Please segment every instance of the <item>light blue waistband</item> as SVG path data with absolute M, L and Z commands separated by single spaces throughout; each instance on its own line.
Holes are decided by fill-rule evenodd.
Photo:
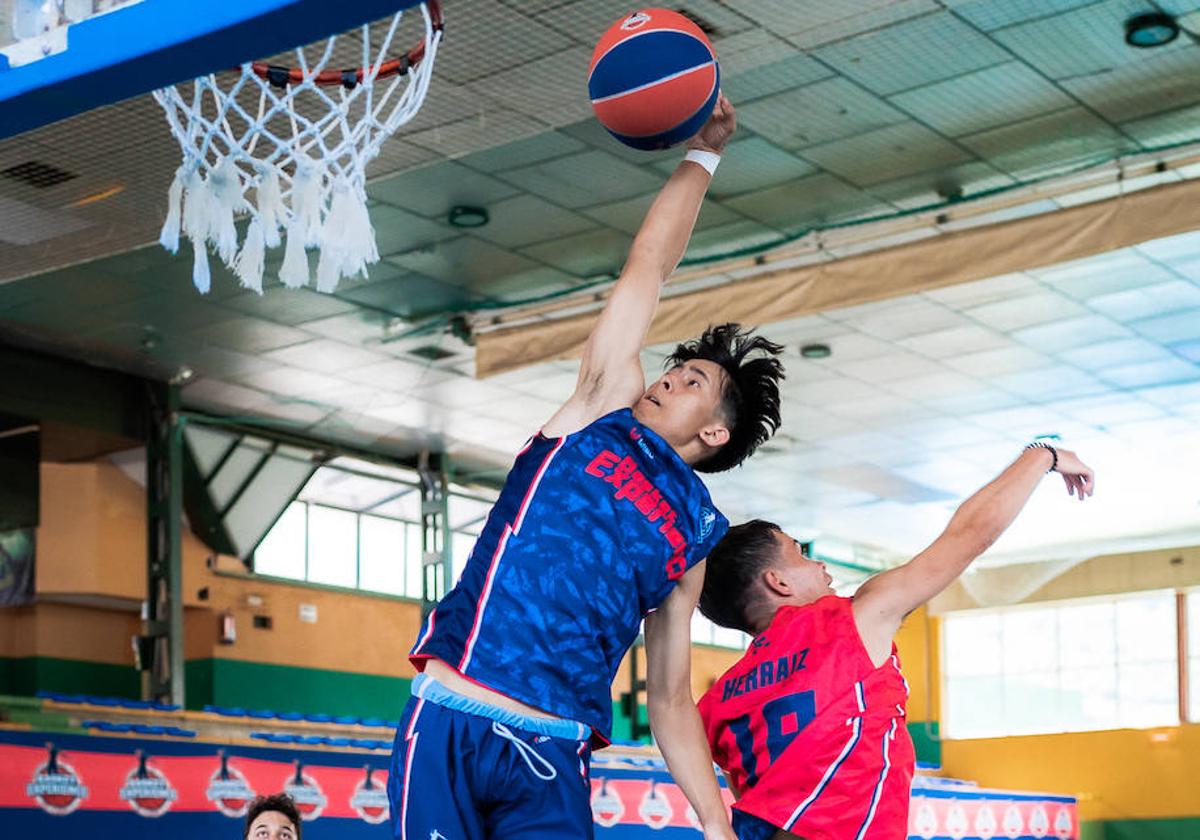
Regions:
M 511 727 L 536 734 L 578 741 L 590 738 L 590 728 L 583 724 L 572 720 L 535 717 L 504 709 L 456 693 L 426 674 L 420 673 L 414 679 L 411 686 L 412 694 L 428 702 L 468 714 L 480 716 Z

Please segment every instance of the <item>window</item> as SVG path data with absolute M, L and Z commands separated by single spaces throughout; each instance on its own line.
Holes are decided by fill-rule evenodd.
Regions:
M 307 580 L 311 582 L 346 587 L 357 586 L 357 515 L 352 512 L 314 505 L 309 505 L 308 560 Z
M 254 570 L 260 574 L 304 580 L 306 572 L 306 510 L 307 506 L 300 502 L 292 502 L 268 533 L 254 553 Z
M 375 516 L 364 515 L 359 518 L 359 588 L 395 595 L 404 595 L 406 591 L 405 565 L 406 559 L 406 525 L 402 522 Z
M 1125 597 L 952 614 L 944 620 L 943 674 L 946 736 L 959 739 L 1117 728 L 1139 728 L 1178 723 L 1175 612 L 1174 593 L 1157 592 Z
M 371 513 L 360 513 L 306 501 L 294 501 L 287 509 L 254 553 L 254 569 L 258 574 L 363 590 L 420 599 L 423 591 L 422 528 L 419 523 Z M 452 567 L 455 580 L 461 574 L 483 521 L 477 517 L 462 531 L 451 532 Z

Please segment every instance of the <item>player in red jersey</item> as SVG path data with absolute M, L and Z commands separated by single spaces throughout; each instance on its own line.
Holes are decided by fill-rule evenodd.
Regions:
M 701 698 L 699 706 L 713 753 L 736 796 L 733 825 L 740 840 L 764 840 L 799 837 L 808 840 L 879 840 L 905 838 L 914 752 L 905 724 L 908 691 L 892 639 L 904 617 L 947 587 L 1009 527 L 1047 471 L 1059 471 L 1069 491 L 1083 501 L 1094 489 L 1093 472 L 1072 453 L 1039 443 L 1030 445 L 1002 474 L 961 505 L 940 537 L 908 563 L 872 577 L 850 598 L 836 597 L 824 565 L 805 556 L 797 543 L 772 524 L 757 520 L 733 527 L 710 554 L 699 608 L 713 622 L 755 635 L 747 653 Z

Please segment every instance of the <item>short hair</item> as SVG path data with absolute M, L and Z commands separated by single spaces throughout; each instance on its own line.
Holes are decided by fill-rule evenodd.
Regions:
M 754 590 L 761 573 L 777 558 L 778 544 L 775 534 L 783 531 L 775 523 L 755 519 L 731 528 L 708 555 L 699 609 L 704 616 L 720 626 L 739 630 L 753 635 L 756 630 L 750 617 L 761 595 Z
M 248 838 L 250 830 L 255 820 L 263 813 L 272 811 L 281 813 L 291 821 L 295 831 L 296 840 L 301 840 L 301 815 L 292 797 L 285 793 L 278 793 L 268 796 L 258 795 L 250 804 L 246 819 L 244 831 L 244 838 Z
M 752 330 L 741 330 L 737 322 L 708 327 L 698 339 L 679 344 L 667 361 L 668 366 L 677 366 L 693 360 L 707 360 L 719 365 L 727 374 L 722 390 L 721 411 L 730 431 L 730 439 L 713 454 L 693 465 L 694 470 L 707 473 L 722 472 L 739 465 L 776 432 L 781 425 L 779 383 L 784 377 L 783 364 L 776 357 L 784 347 L 754 334 Z

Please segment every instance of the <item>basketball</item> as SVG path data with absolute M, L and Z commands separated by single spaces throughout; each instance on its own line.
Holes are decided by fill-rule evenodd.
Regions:
M 715 52 L 703 31 L 684 15 L 665 9 L 652 8 L 636 11 L 612 25 L 599 40 L 591 60 L 588 77 L 589 98 L 598 119 L 616 139 L 636 149 L 649 150 L 668 148 L 689 138 L 700 129 L 713 111 L 721 84 Z

